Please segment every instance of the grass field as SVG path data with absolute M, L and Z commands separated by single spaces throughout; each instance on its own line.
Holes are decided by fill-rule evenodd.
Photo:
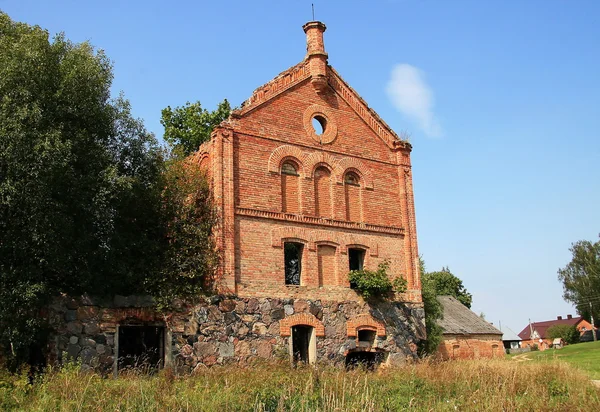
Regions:
M 216 368 L 206 369 L 195 375 L 178 377 L 166 370 L 154 377 L 132 374 L 116 380 L 81 371 L 74 364 L 48 374 L 36 384 L 30 386 L 25 375 L 18 376 L 0 373 L 0 410 L 73 411 L 344 411 L 393 411 L 409 409 L 423 411 L 487 410 L 492 411 L 549 410 L 600 410 L 600 391 L 591 384 L 588 376 L 564 362 L 517 362 L 507 359 L 498 360 L 461 361 L 437 363 L 423 363 L 379 370 L 373 373 L 359 370 L 349 372 L 331 367 L 294 369 L 287 365 L 256 365 L 251 368 Z
M 539 362 L 552 362 L 556 360 L 564 361 L 588 373 L 591 379 L 600 380 L 600 341 L 595 342 L 591 342 L 568 345 L 561 349 L 531 352 L 521 355 L 523 359 L 530 359 Z

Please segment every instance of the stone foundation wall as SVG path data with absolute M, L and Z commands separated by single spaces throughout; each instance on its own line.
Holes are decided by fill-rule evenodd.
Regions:
M 180 306 L 168 314 L 155 312 L 152 299 L 141 297 L 127 297 L 117 296 L 111 301 L 83 297 L 57 300 L 49 309 L 49 319 L 54 331 L 49 348 L 50 360 L 61 363 L 67 357 L 77 359 L 84 365 L 106 373 L 114 371 L 119 327 L 125 325 L 141 325 L 164 326 L 166 331 L 165 362 L 179 373 L 188 373 L 199 367 L 233 364 L 243 366 L 259 359 L 290 359 L 290 328 L 295 325 L 308 324 L 316 329 L 316 362 L 343 364 L 347 353 L 358 350 L 385 352 L 388 363 L 399 363 L 416 356 L 416 344 L 425 334 L 423 305 L 394 302 L 380 302 L 372 304 L 354 301 L 334 302 L 299 299 L 243 298 L 216 296 L 204 299 L 194 307 Z M 357 330 L 363 328 L 377 331 L 377 337 L 371 347 L 357 342 Z

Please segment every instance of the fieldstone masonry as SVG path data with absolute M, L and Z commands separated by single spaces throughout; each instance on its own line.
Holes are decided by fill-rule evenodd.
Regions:
M 377 338 L 371 348 L 360 348 L 369 351 L 384 351 L 390 354 L 387 360 L 389 364 L 400 363 L 413 358 L 418 340 L 423 337 L 424 317 L 422 308 L 397 302 L 381 302 L 369 304 L 355 301 L 340 302 L 296 299 L 258 298 L 242 298 L 219 296 L 205 298 L 194 307 L 181 307 L 167 315 L 156 312 L 151 299 L 133 296 L 128 297 L 116 296 L 112 302 L 87 297 L 58 299 L 50 308 L 50 320 L 56 331 L 50 346 L 51 359 L 61 362 L 68 358 L 76 359 L 86 366 L 108 374 L 114 371 L 116 353 L 117 329 L 118 325 L 137 324 L 164 325 L 167 333 L 166 363 L 180 373 L 189 373 L 200 367 L 234 364 L 244 366 L 258 360 L 288 359 L 290 333 L 281 333 L 281 329 L 289 319 L 297 318 L 302 325 L 308 322 L 301 317 L 312 319 L 317 328 L 317 361 L 343 365 L 346 355 L 357 348 L 356 333 L 349 332 L 349 327 L 372 326 L 374 320 L 380 327 Z

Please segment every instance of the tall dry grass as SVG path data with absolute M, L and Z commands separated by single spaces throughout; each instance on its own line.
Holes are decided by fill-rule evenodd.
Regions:
M 519 363 L 508 360 L 437 362 L 384 369 L 373 373 L 359 370 L 348 372 L 330 367 L 294 369 L 285 365 L 256 365 L 252 368 L 241 369 L 232 367 L 206 369 L 193 376 L 175 376 L 166 370 L 153 377 L 131 373 L 116 380 L 103 378 L 96 374 L 82 371 L 74 365 L 68 365 L 59 370 L 49 372 L 34 385 L 28 385 L 26 376 L 0 375 L 0 410 L 73 411 L 333 411 L 391 411 L 411 409 L 429 411 L 480 410 L 501 411 L 534 410 L 600 410 L 600 393 L 581 372 L 563 363 Z

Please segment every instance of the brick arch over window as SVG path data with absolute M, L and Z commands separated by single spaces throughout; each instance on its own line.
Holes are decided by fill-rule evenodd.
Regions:
M 311 231 L 307 229 L 295 227 L 281 227 L 272 229 L 271 233 L 272 247 L 283 247 L 284 240 L 289 239 L 296 239 L 308 244 L 310 250 L 314 250 L 314 240 Z
M 370 240 L 366 241 L 362 236 L 351 234 L 344 234 L 341 242 L 344 246 L 344 249 L 355 245 L 360 248 L 364 246 L 365 250 L 367 248 L 370 255 L 376 257 L 378 256 L 378 243 Z M 346 253 L 345 250 L 342 250 L 342 253 Z
M 335 174 L 336 182 L 343 185 L 346 172 L 353 172 L 357 174 L 360 178 L 365 188 L 371 190 L 373 189 L 373 178 L 372 174 L 368 168 L 358 159 L 350 157 L 345 157 L 336 162 Z
M 300 175 L 303 175 L 305 162 L 304 159 L 306 157 L 303 151 L 299 148 L 294 146 L 288 145 L 282 145 L 275 149 L 271 154 L 268 163 L 268 172 L 279 174 L 280 168 L 284 161 L 288 159 L 294 161 L 298 166 Z
M 347 322 L 347 333 L 348 337 L 353 337 L 357 336 L 359 330 L 366 329 L 376 331 L 377 336 L 385 336 L 386 332 L 385 325 L 381 322 L 369 314 L 362 314 L 356 316 Z
M 334 172 L 338 169 L 338 163 L 336 159 L 328 153 L 324 152 L 316 152 L 309 155 L 304 158 L 304 162 L 306 169 L 305 174 L 307 178 L 312 178 L 315 170 L 318 166 L 323 166 L 329 169 L 332 173 L 332 177 L 338 175 Z
M 315 330 L 315 335 L 318 337 L 324 337 L 325 335 L 324 326 L 322 322 L 318 320 L 315 316 L 309 313 L 300 313 L 285 318 L 280 321 L 280 334 L 282 337 L 291 336 L 291 329 L 293 326 L 304 325 L 313 327 Z

